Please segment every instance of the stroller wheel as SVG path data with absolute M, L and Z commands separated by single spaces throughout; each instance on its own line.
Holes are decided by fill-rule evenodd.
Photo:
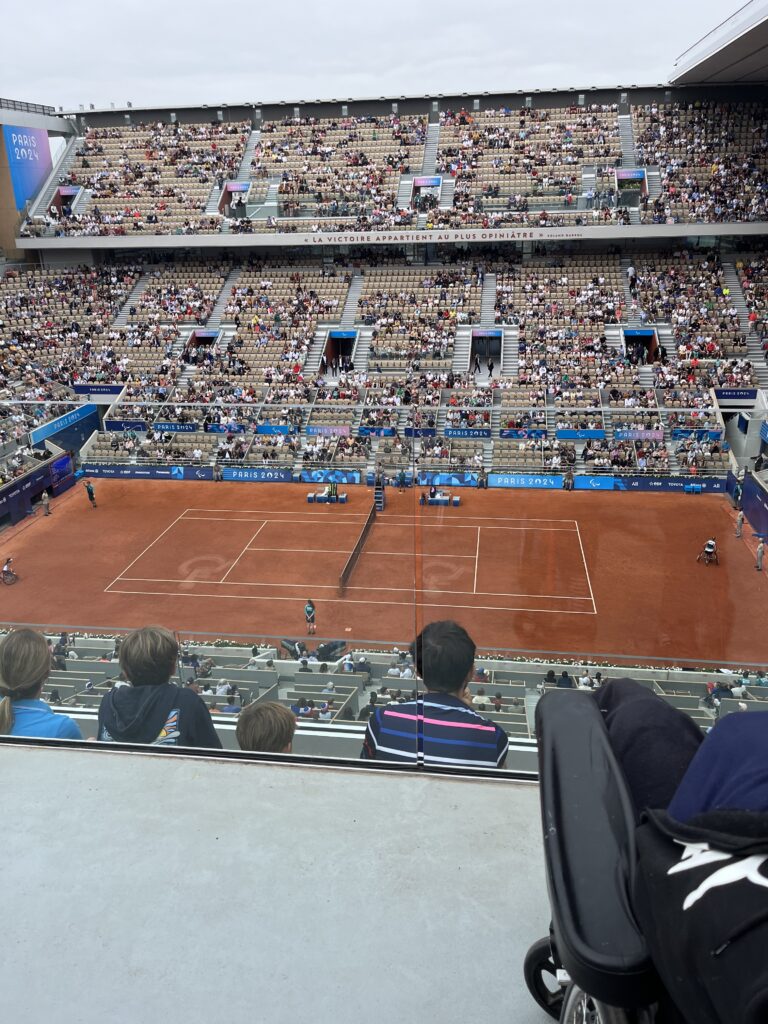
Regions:
M 649 1010 L 629 1011 L 609 1006 L 591 997 L 573 983 L 568 988 L 564 997 L 560 1019 L 561 1024 L 650 1024 L 656 1014 Z
M 524 963 L 524 976 L 529 992 L 538 1005 L 554 1019 L 560 1019 L 564 998 L 564 989 L 557 980 L 556 973 L 558 968 L 553 958 L 550 938 L 544 938 L 534 943 L 527 952 Z

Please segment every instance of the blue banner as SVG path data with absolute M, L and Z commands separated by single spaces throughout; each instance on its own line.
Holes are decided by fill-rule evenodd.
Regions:
M 552 489 L 563 488 L 563 475 L 541 474 L 489 473 L 488 478 L 489 487 L 510 488 Z
M 98 410 L 96 405 L 88 403 L 41 426 L 30 431 L 30 439 L 32 444 L 36 444 L 93 415 L 98 415 Z
M 502 329 L 473 329 L 471 333 L 472 338 L 501 338 L 503 334 Z
M 244 433 L 246 429 L 245 425 L 239 424 L 230 425 L 220 424 L 208 424 L 204 429 L 206 433 L 220 433 L 224 434 L 231 433 Z M 199 429 L 199 427 L 195 425 L 194 429 Z
M 147 422 L 139 420 L 111 420 L 104 420 L 104 427 L 106 431 L 121 432 L 132 431 L 147 432 Z
M 490 427 L 478 428 L 469 427 L 467 428 L 446 428 L 444 431 L 444 437 L 463 438 L 491 438 L 491 431 Z
M 687 438 L 694 437 L 698 440 L 718 440 L 722 438 L 722 430 L 674 428 L 671 434 L 673 440 L 679 440 Z
M 762 421 L 760 429 L 760 437 L 763 442 L 768 442 L 768 421 Z
M 257 434 L 273 435 L 280 434 L 286 435 L 296 431 L 289 424 L 259 424 L 256 429 Z
M 654 329 L 624 329 L 623 332 L 624 337 L 631 338 L 639 337 L 642 338 L 653 337 L 656 332 Z
M 421 176 L 416 176 L 413 178 L 412 185 L 417 188 L 428 187 L 440 187 L 442 182 L 442 176 Z
M 328 339 L 356 339 L 358 331 L 354 330 L 332 330 L 328 332 Z
M 579 490 L 583 489 L 588 490 L 614 490 L 614 476 L 575 475 L 574 480 L 574 485 L 575 489 Z
M 715 388 L 715 397 L 719 400 L 754 400 L 757 395 L 757 390 L 753 388 Z
M 377 436 L 381 437 L 388 436 L 395 436 L 396 432 L 395 427 L 383 427 L 361 426 L 358 432 L 359 436 Z
M 3 132 L 15 203 L 17 211 L 24 209 L 26 203 L 34 197 L 52 170 L 52 163 L 48 133 L 43 129 L 3 125 Z
M 499 437 L 509 439 L 539 439 L 547 437 L 547 430 L 543 428 L 503 428 L 500 431 Z
M 361 483 L 361 472 L 356 470 L 322 469 L 315 470 L 302 470 L 300 476 L 301 482 L 322 483 L 327 483 L 331 482 L 353 484 Z
M 576 440 L 605 439 L 606 433 L 604 429 L 596 429 L 592 430 L 586 429 L 556 429 L 556 438 L 563 440 Z
M 236 468 L 224 466 L 222 470 L 223 481 L 250 482 L 290 482 L 294 479 L 291 468 L 251 467 L 240 467 Z
M 314 436 L 318 435 L 325 436 L 349 436 L 351 431 L 350 425 L 346 424 L 342 425 L 308 425 L 305 433 L 309 436 Z
M 627 429 L 616 429 L 614 435 L 616 440 L 632 441 L 639 440 L 663 440 L 664 437 L 663 430 L 649 430 Z
M 125 384 L 100 384 L 96 383 L 90 384 L 76 384 L 71 385 L 75 394 L 84 395 L 112 395 L 119 396 L 125 388 Z
M 163 433 L 191 433 L 196 432 L 201 428 L 197 422 L 189 422 L 183 423 L 172 421 L 155 421 L 152 425 L 153 430 Z
M 432 437 L 436 436 L 436 428 L 424 428 L 404 427 L 404 435 L 411 438 L 420 437 Z
M 86 476 L 110 478 L 167 479 L 178 481 L 189 480 L 213 480 L 213 469 L 209 466 L 172 466 L 123 464 L 85 463 L 82 470 Z
M 614 477 L 614 490 L 667 491 L 682 492 L 693 485 L 706 492 L 724 492 L 726 487 L 725 479 L 694 475 L 683 477 Z
M 757 477 L 750 473 L 745 473 L 741 498 L 741 504 L 748 522 L 754 533 L 762 537 L 768 536 L 768 494 Z M 737 485 L 734 478 L 731 490 Z
M 460 487 L 477 487 L 478 472 L 442 472 L 420 471 L 417 477 L 417 484 L 420 486 L 429 486 L 433 485 L 437 486 Z

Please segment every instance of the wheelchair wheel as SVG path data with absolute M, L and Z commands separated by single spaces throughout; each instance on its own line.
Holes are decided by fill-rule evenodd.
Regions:
M 560 1019 L 561 1024 L 652 1024 L 655 1015 L 652 1010 L 627 1011 L 604 1004 L 588 995 L 575 984 L 571 984 L 565 994 Z
M 10 571 L 3 571 L 2 574 L 2 580 L 3 584 L 8 585 L 12 585 L 16 583 L 18 579 L 18 577 L 14 572 Z
M 564 997 L 564 990 L 557 980 L 556 973 L 558 968 L 553 958 L 550 938 L 544 938 L 534 943 L 527 952 L 524 963 L 524 977 L 529 992 L 538 1005 L 554 1019 L 560 1019 Z

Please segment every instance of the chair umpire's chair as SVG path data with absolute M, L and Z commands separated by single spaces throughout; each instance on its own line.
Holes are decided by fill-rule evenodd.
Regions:
M 550 936 L 532 945 L 525 959 L 525 980 L 533 997 L 551 1016 L 566 1024 L 639 1024 L 655 1020 L 653 1006 L 661 987 L 629 903 L 636 872 L 635 811 L 621 770 L 612 751 L 600 711 L 590 695 L 571 690 L 548 692 L 536 706 L 536 730 L 539 746 L 540 789 L 546 872 L 552 917 Z

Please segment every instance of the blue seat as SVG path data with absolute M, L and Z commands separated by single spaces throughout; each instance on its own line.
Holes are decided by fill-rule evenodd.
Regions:
M 315 503 L 316 497 L 317 496 L 313 493 L 308 493 L 307 496 L 307 503 Z

